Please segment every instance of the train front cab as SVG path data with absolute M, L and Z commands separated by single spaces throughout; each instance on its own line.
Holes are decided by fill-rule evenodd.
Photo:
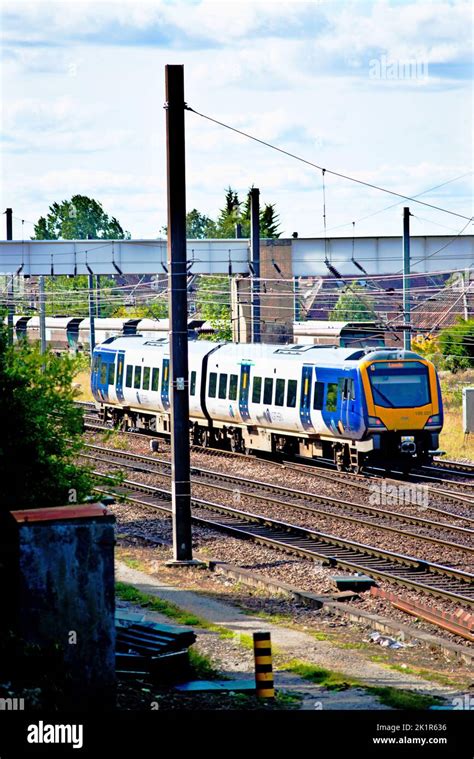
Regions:
M 91 377 L 91 390 L 95 400 L 99 403 L 116 402 L 116 401 L 123 402 L 124 351 L 116 351 L 101 349 L 94 349 L 92 364 Z
M 433 454 L 438 448 L 439 436 L 443 423 L 442 401 L 439 384 L 435 369 L 432 363 L 411 352 L 408 358 L 383 357 L 367 360 L 359 367 L 365 392 L 368 434 L 373 438 L 374 448 L 371 459 L 386 466 L 399 466 L 404 470 L 430 460 Z

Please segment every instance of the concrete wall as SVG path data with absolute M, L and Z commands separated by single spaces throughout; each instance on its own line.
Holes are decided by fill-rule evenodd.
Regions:
M 13 599 L 16 610 L 16 631 L 24 641 L 50 650 L 55 644 L 62 651 L 66 678 L 65 704 L 72 709 L 105 709 L 114 705 L 115 671 L 114 530 L 115 519 L 100 505 L 91 506 L 65 507 L 12 512 L 13 523 L 12 536 L 17 539 L 16 554 L 12 567 L 17 577 L 16 594 Z

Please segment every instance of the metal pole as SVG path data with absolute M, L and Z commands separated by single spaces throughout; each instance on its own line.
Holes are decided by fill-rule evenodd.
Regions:
M 14 328 L 14 278 L 13 273 L 8 277 L 8 340 L 10 344 L 13 344 Z M 7 208 L 5 212 L 6 214 L 6 240 L 13 240 L 12 227 L 12 208 Z
M 235 238 L 237 239 L 241 239 L 242 237 L 242 224 L 238 222 L 238 223 L 235 224 Z
M 251 292 L 252 312 L 252 340 L 255 344 L 261 342 L 260 298 L 260 240 L 259 217 L 259 188 L 252 188 L 250 192 L 251 232 L 251 259 L 253 270 L 253 275 Z
M 39 278 L 39 297 L 40 319 L 40 350 L 43 355 L 46 351 L 46 313 L 45 290 L 45 282 L 44 277 L 42 274 Z
M 99 319 L 100 317 L 100 275 L 96 275 L 96 310 L 96 315 Z
M 169 316 L 171 408 L 172 509 L 173 533 L 173 562 L 189 564 L 192 560 L 190 460 L 189 435 L 188 354 L 187 307 L 186 227 L 185 136 L 184 66 L 180 65 L 165 65 L 166 96 L 167 190 L 168 218 L 168 240 L 167 244 Z
M 464 314 L 463 318 L 467 321 L 469 318 L 469 309 L 467 295 L 467 289 L 469 286 L 470 281 L 469 274 L 469 270 L 465 268 L 465 270 L 461 275 L 462 296 L 463 306 L 463 314 Z
M 408 207 L 404 207 L 403 214 L 403 301 L 404 323 L 404 346 L 405 350 L 411 350 L 411 332 L 410 279 L 410 224 L 409 219 L 410 215 L 410 211 Z
M 299 292 L 299 284 L 297 279 L 295 276 L 294 281 L 294 319 L 297 323 L 300 319 L 300 315 Z
M 92 358 L 93 351 L 95 346 L 95 300 L 94 279 L 94 275 L 89 273 L 88 278 L 88 285 L 89 307 L 90 333 L 90 353 Z

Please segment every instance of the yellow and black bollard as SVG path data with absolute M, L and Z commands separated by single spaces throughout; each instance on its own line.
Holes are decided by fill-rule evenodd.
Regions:
M 256 693 L 257 697 L 266 698 L 275 698 L 275 693 L 272 666 L 271 637 L 269 632 L 258 632 L 253 634 L 255 667 Z

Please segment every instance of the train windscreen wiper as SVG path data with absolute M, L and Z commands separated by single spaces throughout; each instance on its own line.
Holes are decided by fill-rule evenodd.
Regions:
M 394 404 L 391 401 L 386 395 L 375 386 L 373 386 L 373 390 L 374 390 L 388 403 L 390 407 L 395 408 Z

